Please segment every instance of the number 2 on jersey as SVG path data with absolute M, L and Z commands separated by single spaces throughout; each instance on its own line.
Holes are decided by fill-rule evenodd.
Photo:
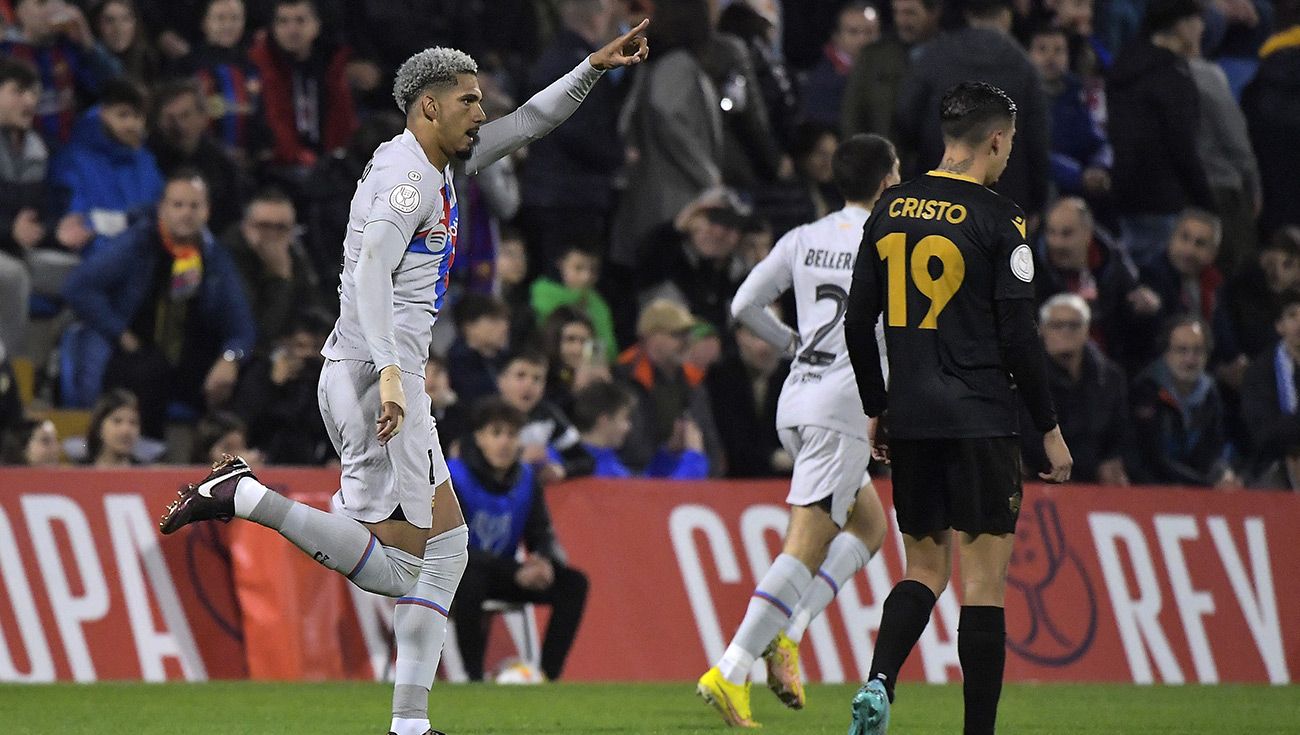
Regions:
M 825 283 L 817 286 L 816 293 L 816 301 L 830 300 L 834 303 L 836 311 L 833 317 L 818 328 L 807 346 L 797 357 L 798 361 L 816 366 L 826 366 L 832 364 L 836 357 L 835 353 L 817 349 L 818 344 L 823 341 L 834 328 L 839 325 L 847 309 L 848 295 L 843 288 L 834 284 Z
M 930 300 L 930 307 L 918 326 L 922 329 L 937 329 L 937 318 L 961 286 L 965 275 L 965 262 L 959 247 L 945 236 L 930 235 L 921 239 L 913 250 L 910 265 L 911 278 L 919 292 Z M 906 233 L 894 232 L 880 239 L 876 244 L 879 257 L 885 261 L 888 286 L 888 327 L 908 327 L 907 304 L 907 249 Z M 930 276 L 930 258 L 938 258 L 943 267 L 938 278 Z

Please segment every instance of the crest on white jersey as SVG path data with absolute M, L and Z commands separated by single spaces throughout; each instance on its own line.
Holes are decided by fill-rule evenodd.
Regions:
M 1025 282 L 1031 282 L 1033 278 L 1035 270 L 1032 252 L 1027 244 L 1022 244 L 1013 250 L 1010 257 L 1010 266 L 1013 273 L 1017 278 Z
M 419 172 L 415 171 L 411 171 L 406 175 L 410 180 L 414 182 L 418 182 L 422 180 L 422 176 Z
M 410 214 L 416 211 L 420 203 L 420 196 L 417 188 L 409 184 L 402 183 L 393 188 L 389 198 L 390 206 L 395 210 L 404 214 Z

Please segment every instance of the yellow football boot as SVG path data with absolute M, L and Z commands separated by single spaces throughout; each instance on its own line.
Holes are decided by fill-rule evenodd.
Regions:
M 792 709 L 799 710 L 805 706 L 805 693 L 800 670 L 798 645 L 783 632 L 779 632 L 763 653 L 767 671 L 767 685 L 783 704 Z
M 733 684 L 725 679 L 717 667 L 712 667 L 697 682 L 697 694 L 718 711 L 728 726 L 747 728 L 758 728 L 762 726 L 753 720 L 750 707 L 750 682 L 743 685 Z

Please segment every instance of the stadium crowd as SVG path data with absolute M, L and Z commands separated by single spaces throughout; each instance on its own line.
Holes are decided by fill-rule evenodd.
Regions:
M 540 484 L 583 475 L 681 478 L 779 476 L 792 468 L 773 425 L 788 358 L 730 319 L 730 300 L 747 273 L 786 231 L 838 209 L 830 156 L 844 136 L 876 132 L 896 143 L 905 179 L 933 167 L 941 150 L 937 100 L 952 83 L 975 78 L 1003 87 L 1019 105 L 1015 151 L 998 189 L 1024 208 L 1035 253 L 1041 328 L 1060 422 L 1081 482 L 1297 489 L 1300 476 L 1300 0 L 579 0 L 0 0 L 0 423 L 5 464 L 122 466 L 155 462 L 207 462 L 227 451 L 272 464 L 326 464 L 335 458 L 315 400 L 321 347 L 336 315 L 339 265 L 349 202 L 373 150 L 403 128 L 389 93 L 396 64 L 428 45 L 456 46 L 477 58 L 488 117 L 504 115 L 618 31 L 648 15 L 651 56 L 643 67 L 608 72 L 569 121 L 518 156 L 456 180 L 459 222 L 448 313 L 438 322 L 425 380 L 448 456 L 471 453 L 475 402 L 492 399 L 521 414 L 522 457 Z M 55 420 L 82 411 L 84 436 L 60 436 Z M 1028 441 L 1026 470 L 1043 463 Z

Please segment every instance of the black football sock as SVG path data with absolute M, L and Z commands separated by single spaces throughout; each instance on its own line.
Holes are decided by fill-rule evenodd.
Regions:
M 903 580 L 895 586 L 884 602 L 881 623 L 868 680 L 880 680 L 884 683 L 890 702 L 894 700 L 894 689 L 899 671 L 928 623 L 936 598 L 932 590 L 925 585 L 914 580 Z
M 990 735 L 994 732 L 998 705 L 1002 687 L 1005 659 L 1005 615 L 1003 607 L 985 606 L 962 606 L 960 616 L 958 638 L 958 651 L 964 679 L 963 688 L 965 711 L 965 735 Z

